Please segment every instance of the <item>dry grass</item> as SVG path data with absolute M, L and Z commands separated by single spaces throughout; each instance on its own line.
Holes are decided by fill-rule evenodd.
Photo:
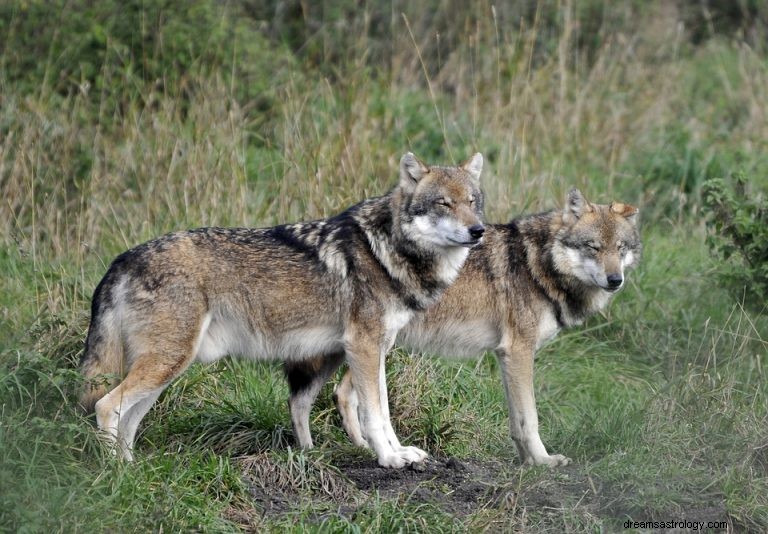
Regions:
M 137 85 L 135 77 L 115 75 L 102 93 L 83 85 L 64 97 L 44 84 L 36 91 L 21 91 L 3 79 L 0 100 L 0 266 L 9 274 L 0 281 L 0 402 L 8 433 L 0 426 L 0 486 L 18 488 L 0 496 L 0 527 L 86 531 L 117 509 L 123 514 L 107 525 L 131 530 L 164 525 L 171 529 L 297 528 L 318 524 L 309 499 L 317 497 L 326 509 L 355 502 L 355 514 L 322 524 L 331 529 L 419 531 L 426 524 L 449 531 L 474 526 L 561 531 L 611 527 L 617 515 L 666 517 L 699 498 L 714 499 L 732 522 L 757 531 L 766 527 L 766 314 L 741 310 L 717 284 L 704 246 L 699 193 L 704 178 L 741 168 L 765 187 L 768 85 L 766 54 L 740 40 L 713 39 L 694 48 L 673 2 L 657 2 L 638 9 L 623 3 L 608 10 L 617 26 L 590 27 L 581 3 L 460 6 L 437 0 L 426 7 L 401 6 L 406 12 L 365 7 L 344 26 L 330 13 L 308 37 L 302 59 L 261 74 L 275 80 L 264 105 L 239 99 L 241 82 L 227 68 L 200 71 L 188 87 Z M 512 215 L 558 205 L 566 189 L 577 184 L 598 201 L 619 198 L 642 207 L 646 250 L 643 265 L 610 313 L 543 350 L 538 362 L 537 391 L 545 443 L 577 460 L 574 475 L 587 489 L 593 478 L 603 480 L 612 505 L 546 502 L 551 487 L 569 488 L 560 475 L 530 470 L 497 473 L 500 487 L 543 488 L 529 503 L 495 503 L 463 521 L 401 495 L 396 501 L 355 493 L 335 465 L 354 452 L 332 453 L 344 441 L 326 391 L 312 421 L 322 452 L 303 456 L 284 449 L 290 437 L 281 374 L 271 367 L 237 364 L 193 370 L 167 391 L 149 418 L 138 445 L 144 459 L 129 469 L 100 456 L 88 422 L 76 413 L 70 395 L 78 383 L 73 369 L 87 324 L 89 298 L 107 263 L 120 251 L 166 231 L 202 225 L 265 225 L 331 215 L 362 198 L 382 193 L 395 183 L 397 160 L 408 149 L 429 161 L 452 163 L 479 149 L 488 157 L 484 175 L 488 220 L 504 221 Z M 412 360 L 399 353 L 391 362 L 393 412 L 399 433 L 439 456 L 490 457 L 512 464 L 516 455 L 507 435 L 503 394 L 492 358 L 466 363 Z M 276 486 L 285 496 L 278 523 L 263 517 L 261 498 Z
M 573 183 L 606 197 L 623 194 L 642 204 L 654 202 L 653 195 L 684 194 L 678 184 L 652 184 L 657 190 L 643 191 L 631 157 L 661 149 L 669 129 L 684 129 L 691 145 L 700 146 L 708 158 L 722 147 L 750 154 L 761 150 L 768 135 L 764 106 L 768 84 L 768 67 L 748 45 L 713 44 L 691 53 L 680 53 L 688 44 L 668 5 L 645 14 L 648 24 L 637 24 L 635 34 L 607 33 L 590 58 L 573 47 L 579 31 L 565 6 L 562 25 L 547 54 L 542 49 L 540 27 L 501 26 L 490 5 L 470 16 L 451 50 L 417 59 L 438 45 L 439 30 L 414 33 L 406 17 L 392 19 L 393 51 L 390 68 L 380 70 L 375 81 L 364 62 L 366 41 L 361 40 L 360 57 L 334 82 L 323 76 L 300 75 L 278 88 L 273 121 L 253 127 L 233 95 L 232 83 L 217 75 L 199 83 L 182 106 L 179 95 L 147 87 L 130 103 L 117 105 L 110 95 L 95 95 L 85 90 L 58 101 L 47 95 L 6 95 L 2 101 L 7 133 L 0 145 L 1 234 L 7 246 L 16 241 L 25 249 L 50 261 L 62 257 L 82 263 L 89 250 L 103 257 L 164 231 L 194 225 L 259 225 L 328 215 L 363 197 L 385 191 L 392 185 L 397 158 L 410 148 L 435 161 L 458 161 L 474 150 L 486 151 L 489 161 L 485 179 L 491 221 L 553 202 Z M 725 139 L 720 132 L 724 114 L 734 114 Z M 690 100 L 701 90 L 717 98 Z M 95 107 L 98 121 L 87 120 Z

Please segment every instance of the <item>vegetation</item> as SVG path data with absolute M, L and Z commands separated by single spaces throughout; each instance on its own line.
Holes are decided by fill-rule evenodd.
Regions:
M 753 532 L 768 530 L 768 320 L 765 313 L 766 239 L 768 52 L 764 47 L 767 13 L 761 2 L 558 2 L 546 0 L 510 3 L 402 2 L 107 1 L 18 0 L 0 7 L 0 291 L 0 531 L 313 530 L 344 531 L 616 530 L 627 520 L 721 521 Z M 408 149 L 431 161 L 456 162 L 478 149 L 486 155 L 487 219 L 500 222 L 520 213 L 558 206 L 573 184 L 598 201 L 618 199 L 640 206 L 645 247 L 643 262 L 605 316 L 564 334 L 542 350 L 537 361 L 536 389 L 544 441 L 551 450 L 573 457 L 575 466 L 557 470 L 519 468 L 508 434 L 503 392 L 492 355 L 468 362 L 412 357 L 396 350 L 388 368 L 394 424 L 405 442 L 426 447 L 437 459 L 458 458 L 425 471 L 390 474 L 374 468 L 371 454 L 348 445 L 326 387 L 312 416 L 317 451 L 293 451 L 283 378 L 278 365 L 231 361 L 193 369 L 169 388 L 145 420 L 132 466 L 112 459 L 74 402 L 80 380 L 76 368 L 88 322 L 90 295 L 112 258 L 130 246 L 170 230 L 206 225 L 265 225 L 330 215 L 364 197 L 383 193 L 395 182 L 397 160 Z
M 754 191 L 758 186 L 749 182 L 745 176 L 737 173 L 729 181 L 719 178 L 712 179 L 705 183 L 705 207 L 711 211 L 712 223 L 712 231 L 708 238 L 708 243 L 710 247 L 722 261 L 719 267 L 721 278 L 736 289 L 744 292 L 744 301 L 760 311 L 764 311 L 766 297 L 768 297 L 768 200 L 762 191 Z

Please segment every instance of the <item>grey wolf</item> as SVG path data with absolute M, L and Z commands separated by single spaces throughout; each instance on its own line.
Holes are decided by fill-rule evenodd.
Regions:
M 94 292 L 90 324 L 80 369 L 91 385 L 82 395 L 82 406 L 95 408 L 98 427 L 124 459 L 131 459 L 138 424 L 164 389 L 195 361 L 208 363 L 227 355 L 298 362 L 321 353 L 329 358 L 320 375 L 346 359 L 358 390 L 361 424 L 381 466 L 398 467 L 425 459 L 426 453 L 418 448 L 401 446 L 390 425 L 383 360 L 400 328 L 415 315 L 433 305 L 456 277 L 472 246 L 480 243 L 485 229 L 481 221 L 483 198 L 479 185 L 483 159 L 479 153 L 458 167 L 427 166 L 409 152 L 401 158 L 399 183 L 389 194 L 364 201 L 329 219 L 265 228 L 204 228 L 173 233 L 134 247 L 115 259 Z M 120 376 L 120 384 L 97 384 L 99 376 Z M 313 445 L 308 431 L 300 437 L 305 446 Z M 302 410 L 305 397 L 294 401 L 294 409 Z
M 455 282 L 435 305 L 413 319 L 400 331 L 396 342 L 405 347 L 438 355 L 476 356 L 493 349 L 498 359 L 508 403 L 510 431 L 522 462 L 528 465 L 566 465 L 571 460 L 560 454 L 549 454 L 541 440 L 533 387 L 533 364 L 536 351 L 562 329 L 580 324 L 588 317 L 604 309 L 618 290 L 624 286 L 626 271 L 636 265 L 640 259 L 641 245 L 637 222 L 638 210 L 628 204 L 615 202 L 608 205 L 591 204 L 577 189 L 569 191 L 565 208 L 515 219 L 508 224 L 487 225 L 483 243 L 473 249 Z M 345 430 L 355 444 L 366 447 L 368 434 L 358 423 L 358 396 L 355 375 L 347 373 L 336 388 L 335 395 Z M 313 369 L 319 368 L 326 359 L 322 357 L 286 366 L 292 397 L 304 396 Z M 294 426 L 306 428 L 298 432 L 299 441 L 307 433 L 309 413 L 292 402 Z

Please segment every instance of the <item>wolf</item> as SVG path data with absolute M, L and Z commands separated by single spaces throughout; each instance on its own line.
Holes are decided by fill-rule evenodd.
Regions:
M 483 242 L 471 251 L 458 277 L 439 301 L 424 313 L 414 317 L 400 332 L 396 342 L 409 349 L 441 355 L 476 356 L 493 349 L 499 362 L 508 405 L 510 431 L 523 465 L 568 465 L 570 459 L 560 454 L 549 454 L 541 440 L 533 387 L 533 365 L 536 351 L 562 329 L 577 325 L 606 307 L 612 298 L 625 284 L 627 271 L 639 263 L 642 247 L 638 227 L 638 209 L 626 203 L 614 202 L 608 205 L 591 204 L 578 189 L 571 189 L 563 209 L 517 218 L 506 224 L 487 225 Z M 285 367 L 290 386 L 292 419 L 300 444 L 308 432 L 309 407 L 319 388 L 311 379 L 328 359 L 319 356 L 300 362 L 288 362 Z M 355 375 L 347 372 L 333 393 L 346 431 L 355 445 L 368 446 L 366 429 L 358 422 L 358 390 Z
M 478 153 L 459 166 L 428 166 L 409 152 L 401 158 L 399 184 L 385 196 L 366 200 L 331 218 L 267 228 L 204 228 L 172 233 L 132 248 L 115 259 L 94 292 L 89 328 L 80 367 L 88 385 L 81 398 L 83 407 L 95 409 L 98 427 L 124 459 L 131 460 L 137 427 L 161 392 L 195 361 L 209 363 L 227 355 L 298 362 L 321 353 L 328 357 L 317 374 L 325 377 L 345 359 L 356 384 L 360 407 L 360 423 L 382 467 L 399 467 L 426 459 L 425 451 L 401 445 L 390 424 L 383 360 L 401 327 L 437 301 L 457 276 L 471 248 L 481 242 L 486 228 L 482 222 L 483 195 L 479 185 L 484 158 Z M 300 437 L 304 446 L 313 446 L 309 431 Z M 118 384 L 103 382 L 109 376 L 122 378 Z M 309 411 L 310 406 L 293 408 Z

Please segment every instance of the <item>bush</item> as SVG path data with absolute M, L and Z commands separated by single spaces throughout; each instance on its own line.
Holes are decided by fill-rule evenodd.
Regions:
M 764 191 L 760 191 L 755 183 L 751 183 L 741 174 L 735 174 L 728 180 L 718 178 L 708 180 L 704 185 L 704 195 L 705 209 L 710 217 L 708 224 L 710 231 L 707 241 L 711 251 L 723 261 L 718 271 L 721 278 L 741 293 L 746 304 L 762 309 L 768 296 L 768 200 Z

